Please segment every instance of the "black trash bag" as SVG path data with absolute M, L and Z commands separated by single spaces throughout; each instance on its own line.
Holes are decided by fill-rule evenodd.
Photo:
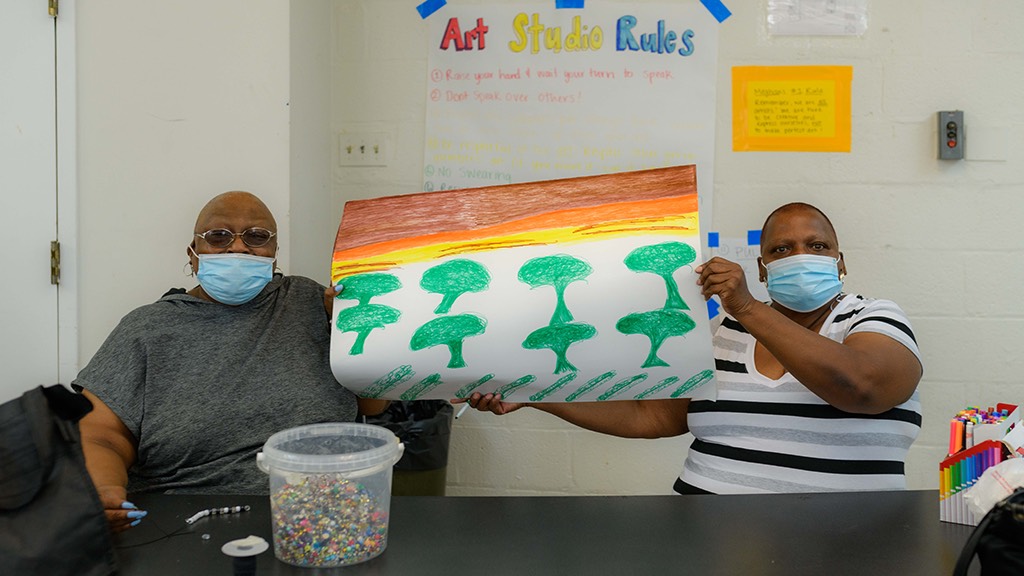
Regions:
M 88 399 L 60 385 L 31 389 L 18 398 L 0 405 L 0 570 L 5 574 L 28 574 L 102 576 L 114 574 L 116 567 L 112 536 L 101 503 L 85 466 L 78 421 L 93 408 Z
M 393 466 L 396 470 L 419 471 L 440 469 L 447 466 L 449 444 L 454 410 L 451 404 L 444 400 L 419 400 L 417 401 L 393 401 L 382 414 L 367 417 L 366 422 L 384 427 L 392 431 L 404 445 L 403 457 Z
M 1017 488 L 1015 492 L 996 504 L 982 519 L 975 528 L 961 552 L 953 572 L 954 576 L 965 576 L 975 556 L 980 560 L 982 576 L 1019 576 L 1024 574 L 1024 488 Z

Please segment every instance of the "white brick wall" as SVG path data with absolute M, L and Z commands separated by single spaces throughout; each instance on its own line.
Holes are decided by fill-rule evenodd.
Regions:
M 850 271 L 848 289 L 897 301 L 911 316 L 925 361 L 925 376 L 921 386 L 926 422 L 908 461 L 911 488 L 936 488 L 937 461 L 943 456 L 948 415 L 965 405 L 1024 400 L 1020 378 L 1024 344 L 1024 317 L 1015 299 L 1024 283 L 1024 235 L 1019 230 L 1024 217 L 1024 59 L 1024 2 L 1017 0 L 876 0 L 870 3 L 868 32 L 861 38 L 784 38 L 768 36 L 764 20 L 765 0 L 757 2 L 727 1 L 734 14 L 720 29 L 717 136 L 713 229 L 732 236 L 759 227 L 766 213 L 783 202 L 801 200 L 816 204 L 834 219 Z M 502 418 L 471 412 L 455 423 L 449 471 L 449 494 L 630 494 L 667 493 L 681 465 L 689 437 L 653 441 L 616 439 L 576 429 L 544 414 L 524 411 Z M 334 207 L 338 221 L 345 200 L 419 191 L 423 159 L 424 28 L 411 0 L 354 0 L 334 3 L 333 126 L 384 125 L 396 127 L 395 161 L 385 168 L 334 168 Z M 735 153 L 731 151 L 730 68 L 737 65 L 801 65 L 853 65 L 853 142 L 850 154 L 776 153 Z M 946 109 L 965 110 L 967 161 L 950 163 L 936 160 L 935 112 Z

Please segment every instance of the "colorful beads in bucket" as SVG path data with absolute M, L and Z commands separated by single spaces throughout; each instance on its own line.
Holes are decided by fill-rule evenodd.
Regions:
M 392 465 L 401 457 L 402 447 L 393 433 L 382 427 L 364 424 L 342 423 L 305 426 L 277 433 L 268 440 L 259 459 L 260 467 L 270 475 L 270 492 L 275 556 L 280 560 L 298 566 L 321 567 L 344 566 L 368 560 L 382 553 L 386 547 L 390 502 Z

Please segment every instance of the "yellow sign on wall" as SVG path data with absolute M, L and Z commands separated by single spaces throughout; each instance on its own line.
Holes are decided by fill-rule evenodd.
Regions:
M 849 152 L 851 139 L 851 94 L 852 66 L 747 66 L 732 68 L 733 126 L 733 151 L 788 151 Z

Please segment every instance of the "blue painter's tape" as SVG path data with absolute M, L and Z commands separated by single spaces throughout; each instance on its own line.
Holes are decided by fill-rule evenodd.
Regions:
M 555 4 L 555 8 L 558 9 L 568 8 L 569 9 L 584 9 L 584 0 L 556 0 Z
M 425 19 L 442 7 L 446 5 L 446 0 L 427 0 L 416 7 L 416 8 L 422 19 Z
M 708 314 L 708 318 L 711 319 L 718 315 L 720 307 L 719 303 L 714 299 L 710 299 L 706 301 Z
M 716 19 L 720 23 L 731 16 L 731 11 L 718 0 L 701 0 L 701 2 L 711 13 Z
M 761 240 L 761 230 L 749 230 L 747 233 L 747 241 L 748 245 L 759 245 Z
M 708 244 L 709 248 L 715 248 L 719 246 L 719 232 L 708 232 Z

